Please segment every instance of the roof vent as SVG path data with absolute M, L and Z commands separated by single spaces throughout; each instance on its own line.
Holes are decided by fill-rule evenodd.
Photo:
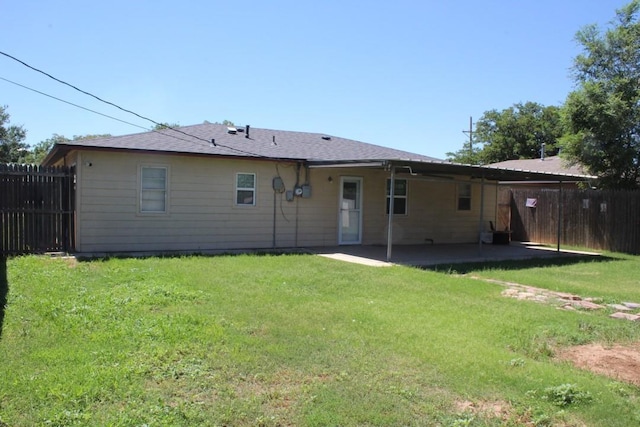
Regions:
M 227 128 L 227 132 L 230 134 L 236 134 L 237 132 L 237 131 L 236 127 L 230 126 L 228 127 Z
M 321 137 L 322 139 L 327 141 L 331 140 L 331 137 L 329 136 L 325 136 L 327 135 Z
M 244 133 L 245 131 L 245 127 L 243 126 L 236 126 L 236 129 L 238 133 Z

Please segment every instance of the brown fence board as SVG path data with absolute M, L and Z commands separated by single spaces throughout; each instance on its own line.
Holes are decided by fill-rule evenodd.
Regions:
M 68 252 L 74 249 L 74 226 L 75 220 L 74 203 L 74 169 L 63 167 L 47 167 L 28 165 L 0 164 L 0 252 L 2 256 L 49 252 Z
M 513 240 L 524 241 L 533 241 L 546 244 L 556 244 L 558 240 L 558 222 L 560 222 L 560 245 L 579 246 L 601 250 L 608 250 L 636 254 L 640 253 L 640 192 L 623 190 L 582 190 L 571 188 L 561 190 L 557 188 L 515 188 L 511 190 L 511 227 Z M 536 201 L 535 207 L 527 207 L 527 199 Z

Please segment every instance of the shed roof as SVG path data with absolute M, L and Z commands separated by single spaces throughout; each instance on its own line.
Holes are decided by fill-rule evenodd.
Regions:
M 504 168 L 525 171 L 532 171 L 558 174 L 579 175 L 589 175 L 582 165 L 573 165 L 558 156 L 549 156 L 549 157 L 533 159 L 511 160 L 491 164 L 487 166 L 493 167 Z

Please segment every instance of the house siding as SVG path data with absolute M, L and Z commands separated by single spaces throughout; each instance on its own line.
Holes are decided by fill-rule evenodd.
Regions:
M 458 180 L 447 181 L 429 181 L 414 177 L 402 175 L 398 178 L 408 180 L 408 188 L 407 215 L 394 215 L 393 232 L 393 244 L 422 244 L 429 239 L 436 243 L 468 243 L 477 241 L 480 219 L 481 183 L 472 181 L 472 205 L 470 211 L 458 211 L 456 187 Z M 386 212 L 386 181 L 388 173 L 376 170 L 375 175 L 365 180 L 365 186 L 369 183 L 371 188 L 365 194 L 364 244 L 387 244 L 388 216 Z M 485 184 L 484 199 L 483 227 L 489 228 L 489 221 L 495 221 L 495 184 Z M 465 177 L 458 177 L 460 181 L 467 181 Z
M 64 162 L 77 165 L 77 252 L 194 251 L 273 248 L 277 248 L 331 246 L 338 244 L 338 217 L 340 177 L 362 177 L 363 205 L 363 245 L 387 244 L 386 183 L 389 173 L 381 169 L 353 168 L 322 168 L 297 171 L 296 163 L 265 160 L 236 159 L 107 151 L 82 151 L 69 154 Z M 472 186 L 472 209 L 461 213 L 456 210 L 456 181 L 425 181 L 402 174 L 408 181 L 408 215 L 394 215 L 393 242 L 401 244 L 420 244 L 431 238 L 436 243 L 464 243 L 477 241 L 480 217 L 481 185 L 475 180 Z M 141 166 L 167 167 L 168 175 L 167 213 L 139 213 L 140 183 L 139 172 Z M 236 206 L 235 201 L 235 181 L 237 173 L 252 173 L 256 175 L 255 206 Z M 271 180 L 278 175 L 282 177 L 287 190 L 292 190 L 296 182 L 303 185 L 307 176 L 312 189 L 311 197 L 286 201 L 285 193 L 274 193 Z M 495 220 L 496 194 L 495 185 L 488 183 L 485 187 L 484 223 Z

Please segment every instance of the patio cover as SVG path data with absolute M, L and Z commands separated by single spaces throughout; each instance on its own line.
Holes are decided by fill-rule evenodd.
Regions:
M 461 164 L 444 161 L 412 160 L 382 160 L 375 160 L 307 161 L 309 168 L 337 167 L 374 168 L 384 169 L 389 172 L 390 183 L 390 201 L 387 240 L 387 261 L 391 261 L 392 252 L 394 197 L 394 181 L 398 174 L 405 175 L 417 176 L 427 179 L 446 182 L 455 182 L 455 176 L 464 176 L 480 180 L 481 188 L 481 209 L 479 221 L 479 234 L 484 222 L 484 185 L 486 181 L 503 182 L 547 182 L 551 184 L 557 184 L 561 193 L 563 182 L 587 181 L 596 179 L 596 176 L 554 173 L 475 165 Z M 557 251 L 560 251 L 561 221 L 558 220 Z M 482 240 L 478 237 L 479 251 L 482 251 Z M 560 203 L 558 209 L 559 218 L 563 217 Z

